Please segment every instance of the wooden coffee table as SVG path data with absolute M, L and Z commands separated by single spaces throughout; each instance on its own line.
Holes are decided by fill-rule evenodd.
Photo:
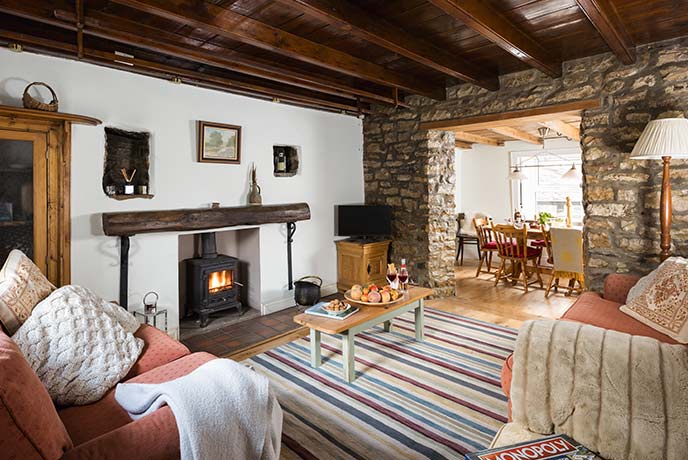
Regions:
M 310 328 L 310 344 L 311 366 L 316 368 L 321 365 L 321 333 L 340 335 L 342 339 L 343 373 L 345 380 L 350 383 L 355 379 L 354 337 L 358 333 L 384 322 L 384 330 L 389 333 L 392 319 L 411 310 L 415 310 L 415 330 L 416 340 L 420 341 L 424 339 L 423 327 L 424 299 L 434 293 L 431 289 L 419 287 L 411 287 L 399 301 L 386 307 L 379 307 L 355 304 L 360 310 L 345 320 L 339 320 L 302 313 L 294 317 L 294 322 Z

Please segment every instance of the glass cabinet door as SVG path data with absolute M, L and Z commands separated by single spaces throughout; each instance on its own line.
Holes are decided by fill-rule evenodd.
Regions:
M 11 249 L 19 249 L 32 259 L 42 271 L 46 274 L 47 262 L 47 181 L 46 134 L 5 130 L 0 130 L 0 267 L 4 263 Z

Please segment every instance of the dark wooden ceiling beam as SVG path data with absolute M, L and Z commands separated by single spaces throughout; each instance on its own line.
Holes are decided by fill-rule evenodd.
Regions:
M 329 23 L 334 23 L 369 42 L 378 45 L 447 75 L 475 84 L 490 90 L 496 90 L 499 86 L 498 78 L 494 75 L 489 75 L 482 69 L 461 57 L 447 52 L 437 47 L 430 42 L 418 37 L 413 37 L 405 30 L 351 3 L 334 0 L 280 0 L 287 5 L 299 8 L 303 12 Z
M 188 70 L 138 58 L 131 58 L 110 52 L 84 47 L 81 59 L 87 62 L 156 77 L 168 79 L 172 77 L 180 77 L 181 81 L 185 83 L 250 96 L 260 96 L 267 99 L 278 99 L 283 102 L 336 111 L 344 111 L 352 113 L 370 113 L 368 108 L 359 106 L 354 103 L 345 103 L 319 98 L 315 95 L 298 94 L 290 90 L 281 89 L 256 83 L 233 80 L 226 78 Z M 41 51 L 50 51 L 54 54 L 71 58 L 77 56 L 78 46 L 27 34 L 0 29 L 0 40 L 21 43 L 24 48 L 29 49 L 35 48 Z
M 561 64 L 555 61 L 544 48 L 531 37 L 512 23 L 498 11 L 492 8 L 486 0 L 428 0 L 433 4 L 464 23 L 469 27 L 522 61 L 552 77 L 561 77 Z
M 216 47 L 209 49 L 197 40 L 185 39 L 185 43 L 178 42 L 182 37 L 175 34 L 98 12 L 90 12 L 85 21 L 85 33 L 91 35 L 135 47 L 143 48 L 153 52 L 158 52 L 184 59 L 230 70 L 237 72 L 333 95 L 355 99 L 359 97 L 389 104 L 396 104 L 391 95 L 385 96 L 366 90 L 351 87 L 329 78 L 322 76 L 304 74 L 292 69 L 287 65 L 278 67 L 273 63 L 263 59 L 251 57 L 235 51 Z M 54 14 L 56 18 L 62 19 L 66 25 L 72 22 L 73 15 L 70 11 L 56 10 Z
M 411 92 L 440 100 L 445 99 L 445 88 L 437 86 L 409 75 L 402 74 L 321 44 L 309 40 L 210 3 L 204 3 L 203 8 L 199 8 L 196 2 L 185 0 L 112 0 L 113 2 L 124 5 L 142 12 L 155 15 L 183 24 L 201 29 L 212 33 L 289 57 L 355 77 L 406 90 Z
M 632 64 L 636 61 L 635 45 L 620 18 L 613 4 L 608 0 L 576 0 L 578 5 L 616 56 L 625 64 Z
M 84 34 L 98 37 L 154 52 L 245 74 L 336 96 L 354 99 L 359 98 L 364 102 L 373 101 L 386 104 L 396 105 L 392 90 L 386 95 L 366 89 L 351 86 L 344 82 L 320 74 L 300 72 L 287 65 L 277 65 L 265 59 L 255 58 L 229 49 L 203 49 L 200 41 L 183 37 L 173 33 L 97 11 L 90 10 L 84 19 Z M 68 9 L 70 3 L 63 1 L 41 1 L 1 0 L 0 11 L 11 15 L 70 30 L 76 31 L 76 14 Z M 398 105 L 406 106 L 403 102 Z

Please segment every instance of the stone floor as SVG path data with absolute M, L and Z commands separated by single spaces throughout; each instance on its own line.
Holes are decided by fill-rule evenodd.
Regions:
M 542 318 L 558 318 L 575 301 L 575 297 L 568 297 L 560 293 L 551 295 L 549 299 L 544 298 L 544 289 L 532 288 L 525 294 L 521 286 L 512 286 L 502 282 L 498 286 L 494 286 L 494 276 L 490 274 L 475 276 L 477 264 L 471 260 L 465 260 L 464 266 L 456 266 L 456 296 L 427 301 L 427 306 L 486 321 L 517 328 L 526 320 Z M 304 309 L 293 307 L 276 313 L 221 327 L 181 340 L 193 351 L 206 351 L 220 356 L 244 359 L 307 334 L 307 330 L 293 322 L 293 317 Z M 543 276 L 545 284 L 549 277 Z

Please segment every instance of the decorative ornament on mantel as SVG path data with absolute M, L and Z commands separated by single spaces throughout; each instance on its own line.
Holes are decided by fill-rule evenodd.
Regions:
M 252 164 L 251 169 L 251 176 L 249 188 L 248 199 L 248 204 L 254 206 L 258 206 L 262 205 L 261 189 L 257 182 L 256 173 L 257 175 L 255 164 Z
M 661 247 L 660 260 L 663 261 L 670 256 L 671 241 L 670 230 L 672 219 L 672 210 L 670 176 L 670 162 L 672 158 L 688 158 L 688 119 L 682 118 L 667 118 L 650 121 L 646 127 L 632 150 L 631 159 L 640 160 L 663 160 L 663 171 L 660 204 Z

